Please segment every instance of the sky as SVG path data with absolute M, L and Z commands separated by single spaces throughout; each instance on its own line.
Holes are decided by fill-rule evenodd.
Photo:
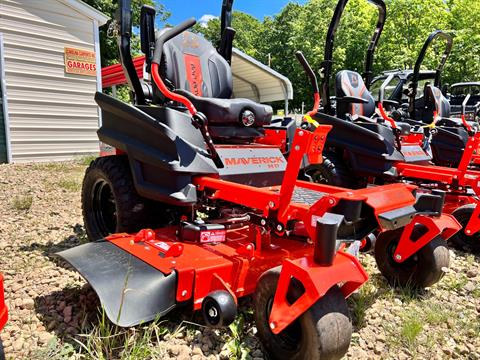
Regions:
M 207 20 L 213 16 L 219 16 L 221 11 L 222 0 L 156 0 L 165 6 L 168 11 L 172 14 L 168 21 L 170 24 L 175 25 L 190 17 L 194 17 L 201 22 Z M 234 9 L 247 13 L 256 17 L 261 20 L 266 16 L 277 14 L 290 0 L 236 0 L 234 3 Z M 304 3 L 306 0 L 296 0 L 300 3 Z

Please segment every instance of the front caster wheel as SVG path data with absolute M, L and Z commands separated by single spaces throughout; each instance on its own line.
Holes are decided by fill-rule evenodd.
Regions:
M 445 274 L 444 269 L 449 267 L 450 256 L 446 241 L 440 236 L 435 238 L 403 263 L 397 263 L 394 259 L 394 254 L 401 236 L 403 229 L 399 229 L 381 234 L 375 244 L 375 258 L 379 269 L 382 274 L 392 286 L 409 287 L 416 289 L 422 289 L 431 286 L 439 281 Z
M 351 340 L 352 326 L 345 298 L 337 285 L 332 288 L 306 312 L 287 328 L 278 335 L 273 334 L 269 325 L 269 318 L 280 274 L 282 268 L 275 268 L 264 273 L 258 282 L 255 294 L 255 321 L 259 336 L 271 359 L 287 359 L 291 360 L 308 359 L 341 359 L 347 351 Z M 293 303 L 302 293 L 302 287 L 300 283 L 293 281 L 288 296 Z
M 476 233 L 470 236 L 465 233 L 464 229 L 468 223 L 475 209 L 475 204 L 469 204 L 458 208 L 452 214 L 456 219 L 462 226 L 462 230 L 460 230 L 456 235 L 452 236 L 449 242 L 454 247 L 461 250 L 470 250 L 476 252 L 480 252 L 480 233 Z
M 215 291 L 211 293 L 203 300 L 202 307 L 202 312 L 206 325 L 213 327 L 224 327 L 230 325 L 235 319 L 237 315 L 237 306 L 233 297 L 226 291 L 219 290 L 221 291 Z

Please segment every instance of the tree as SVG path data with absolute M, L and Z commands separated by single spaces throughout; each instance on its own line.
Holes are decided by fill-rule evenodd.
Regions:
M 100 38 L 101 58 L 102 66 L 107 66 L 119 62 L 119 56 L 116 37 L 109 33 L 108 29 L 115 17 L 115 13 L 118 8 L 119 0 L 82 0 L 86 3 L 110 17 L 111 19 L 108 23 L 100 28 Z M 170 15 L 165 9 L 163 5 L 159 4 L 153 0 L 132 0 L 132 5 L 133 17 L 132 21 L 134 29 L 132 40 L 132 50 L 134 54 L 140 53 L 138 29 L 140 18 L 140 12 L 142 5 L 146 4 L 147 5 L 155 6 L 157 13 L 157 18 L 159 22 L 163 22 L 167 20 Z
M 386 0 L 388 15 L 387 20 L 382 40 L 377 53 L 376 70 L 378 71 L 397 68 L 406 69 L 412 69 L 420 51 L 429 34 L 438 29 L 449 31 L 449 14 L 447 6 L 443 0 Z M 437 67 L 439 58 L 432 53 L 427 55 L 425 65 Z M 440 43 L 440 48 L 433 47 L 435 54 L 444 49 L 444 43 Z
M 247 54 L 253 57 L 257 57 L 259 54 L 257 50 L 259 38 L 259 35 L 263 28 L 263 24 L 259 20 L 252 16 L 242 12 L 234 11 L 232 18 L 232 27 L 236 30 L 235 41 L 235 46 Z M 194 31 L 201 33 L 210 41 L 214 44 L 218 45 L 220 40 L 220 19 L 214 18 L 209 21 L 206 25 L 198 24 L 195 26 Z
M 480 24 L 477 20 L 480 16 L 480 1 L 462 0 L 385 0 L 387 7 L 387 19 L 385 28 L 375 55 L 374 66 L 374 74 L 387 70 L 399 68 L 413 68 L 419 52 L 429 34 L 435 30 L 441 29 L 454 35 L 454 49 L 445 69 L 443 81 L 451 83 L 468 80 L 477 80 L 480 72 Z M 312 90 L 303 70 L 295 58 L 295 51 L 302 50 L 316 72 L 320 69 L 324 56 L 325 36 L 338 0 L 308 0 L 303 6 L 293 1 L 288 3 L 277 15 L 259 20 L 245 13 L 234 11 L 233 18 L 233 27 L 237 30 L 234 46 L 267 65 L 270 58 L 272 68 L 290 79 L 294 89 L 293 107 L 299 108 L 304 101 L 308 109 L 313 103 Z M 355 70 L 363 74 L 367 48 L 378 18 L 377 8 L 366 0 L 349 0 L 335 39 L 333 74 L 342 69 Z M 106 36 L 108 25 L 101 29 L 102 45 L 102 63 L 106 65 L 117 61 L 116 40 Z M 214 44 L 218 44 L 220 37 L 220 20 L 216 18 L 209 21 L 206 25 L 197 24 L 194 30 L 201 33 Z M 435 69 L 445 48 L 445 42 L 439 40 L 428 53 L 424 64 L 425 68 Z M 85 0 L 91 5 L 113 17 L 117 0 Z M 134 13 L 134 26 L 138 26 L 139 14 L 142 3 L 152 4 L 154 0 L 132 0 Z M 165 22 L 169 15 L 162 6 L 156 4 L 161 22 Z M 133 50 L 138 52 L 138 37 L 135 36 Z
M 452 55 L 449 61 L 449 66 L 444 77 L 444 83 L 451 83 L 462 81 L 480 81 L 480 24 L 478 20 L 480 13 L 480 2 L 468 0 L 450 0 L 448 3 L 451 15 L 450 20 L 451 27 L 455 36 L 454 39 L 454 45 Z

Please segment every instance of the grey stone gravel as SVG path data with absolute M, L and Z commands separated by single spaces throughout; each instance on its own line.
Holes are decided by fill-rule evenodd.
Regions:
M 86 332 L 99 314 L 97 297 L 80 276 L 53 255 L 57 251 L 77 245 L 85 241 L 80 206 L 80 186 L 85 166 L 74 162 L 54 164 L 0 165 L 0 270 L 5 276 L 6 300 L 10 310 L 10 320 L 0 336 L 4 342 L 7 358 L 18 359 L 42 358 L 45 349 L 55 341 L 61 347 L 69 344 L 78 350 L 78 346 L 71 338 Z M 369 283 L 349 301 L 354 317 L 354 334 L 347 358 L 356 359 L 411 359 L 438 359 L 459 358 L 480 359 L 480 257 L 452 251 L 452 265 L 442 282 L 420 295 L 391 290 L 385 283 L 376 269 L 373 257 L 368 255 L 362 259 L 371 278 Z M 232 355 L 227 344 L 230 339 L 228 330 L 214 330 L 189 325 L 185 330 L 161 338 L 160 343 L 151 344 L 161 359 L 230 359 Z M 242 339 L 244 346 L 250 348 L 250 358 L 257 360 L 265 357 L 263 351 L 255 335 L 256 330 L 251 323 L 251 315 L 247 314 Z M 172 331 L 180 325 L 181 315 L 176 314 L 165 325 Z M 19 209 L 26 203 L 32 202 L 30 209 Z M 198 318 L 185 317 L 187 320 L 201 322 Z

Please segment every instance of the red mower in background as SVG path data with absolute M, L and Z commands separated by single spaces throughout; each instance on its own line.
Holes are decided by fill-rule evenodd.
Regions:
M 451 53 L 453 45 L 453 38 L 443 31 L 437 30 L 429 35 L 420 52 L 413 71 L 390 71 L 386 77 L 375 79 L 376 87 L 381 83 L 379 90 L 378 106 L 383 118 L 394 124 L 398 122 L 413 128 L 422 128 L 425 134 L 423 142 L 425 149 L 429 150 L 434 164 L 441 166 L 456 167 L 460 165 L 464 151 L 470 138 L 475 136 L 479 128 L 478 123 L 466 119 L 466 107 L 471 97 L 467 97 L 463 103 L 459 118 L 451 118 L 451 105 L 440 89 L 441 83 L 441 77 L 445 65 Z M 429 71 L 422 73 L 421 69 L 428 50 L 439 40 L 443 40 L 446 45 L 437 69 L 433 74 Z M 476 150 L 472 156 L 471 166 L 478 162 L 478 151 Z M 401 146 L 405 145 L 402 141 Z
M 3 281 L 3 277 L 1 273 L 0 276 L 0 331 L 2 330 L 6 323 L 8 319 L 8 311 L 5 303 L 4 294 Z M 0 340 L 0 360 L 4 360 L 5 356 L 3 347 L 1 339 Z
M 306 118 L 302 127 L 306 129 L 313 129 L 317 126 L 328 125 L 333 126 L 326 141 L 322 164 L 311 164 L 305 171 L 314 182 L 358 188 L 373 185 L 382 185 L 388 183 L 405 182 L 419 186 L 417 193 L 436 193 L 443 190 L 446 194 L 443 211 L 454 216 L 464 229 L 451 239 L 452 244 L 462 248 L 475 249 L 480 248 L 480 209 L 477 205 L 480 192 L 480 172 L 470 168 L 475 151 L 479 145 L 480 139 L 478 135 L 469 137 L 459 164 L 456 168 L 443 167 L 432 165 L 428 151 L 420 144 L 405 146 L 399 139 L 399 135 L 405 136 L 405 140 L 420 135 L 423 130 L 420 126 L 414 126 L 406 122 L 376 120 L 371 117 L 375 110 L 376 103 L 360 74 L 352 71 L 342 71 L 337 75 L 335 84 L 336 96 L 336 106 L 332 106 L 329 89 L 332 72 L 334 40 L 336 31 L 348 0 L 341 0 L 338 4 L 327 34 L 325 57 L 322 67 L 322 102 Z M 373 50 L 378 42 L 386 17 L 386 6 L 382 0 L 371 0 L 380 10 L 380 18 L 367 57 L 367 70 L 373 62 Z M 304 68 L 314 87 L 315 99 L 320 99 L 316 77 L 305 59 L 303 59 Z M 368 84 L 370 77 L 368 70 L 365 77 Z M 434 37 L 444 35 L 440 31 Z
M 383 275 L 393 284 L 421 288 L 430 286 L 440 280 L 449 264 L 449 254 L 445 241 L 460 229 L 453 217 L 441 214 L 443 193 L 414 195 L 415 186 L 400 184 L 353 190 L 297 180 L 303 162 L 321 163 L 323 148 L 331 127 L 321 125 L 313 131 L 296 129 L 288 148 L 288 161 L 282 153 L 283 145 L 260 143 L 270 130 L 289 131 L 292 125 L 271 124 L 272 108 L 246 99 L 232 99 L 232 80 L 229 60 L 235 31 L 230 27 L 233 0 L 225 0 L 222 10 L 222 40 L 218 51 L 202 37 L 188 31 L 196 22 L 192 19 L 170 29 L 154 32 L 155 10 L 145 5 L 141 13 L 141 42 L 152 84 L 140 82 L 130 55 L 131 14 L 130 1 L 122 0 L 118 19 L 121 62 L 135 98 L 135 104 L 131 105 L 99 92 L 95 98 L 102 111 L 103 124 L 98 133 L 100 140 L 116 149 L 116 155 L 97 158 L 86 171 L 82 191 L 82 203 L 86 231 L 92 242 L 58 253 L 83 275 L 97 293 L 109 319 L 119 326 L 127 327 L 150 321 L 179 307 L 201 311 L 206 324 L 213 327 L 227 326 L 235 319 L 239 298 L 254 295 L 254 314 L 258 335 L 270 357 L 276 359 L 339 359 L 346 353 L 350 342 L 352 327 L 345 299 L 366 282 L 368 277 L 358 260 L 344 249 L 351 244 L 362 241 L 373 233 L 378 234 L 376 257 Z

